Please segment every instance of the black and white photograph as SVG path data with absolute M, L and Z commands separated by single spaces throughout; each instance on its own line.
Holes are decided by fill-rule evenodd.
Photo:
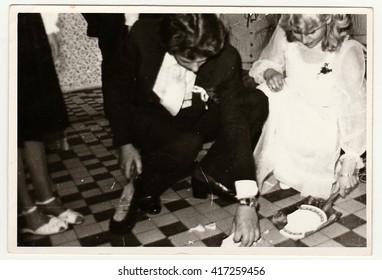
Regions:
M 372 252 L 372 154 L 373 9 L 366 7 L 255 7 L 250 7 L 92 6 L 14 6 L 10 7 L 9 106 L 9 169 L 8 248 L 11 253 L 53 253 L 57 254 L 91 252 L 168 255 L 180 253 L 204 255 L 291 255 L 370 256 Z

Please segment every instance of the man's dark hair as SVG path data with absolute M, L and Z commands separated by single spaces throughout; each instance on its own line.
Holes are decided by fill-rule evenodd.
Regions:
M 162 41 L 168 52 L 173 55 L 179 55 L 192 60 L 199 57 L 210 57 L 216 55 L 223 49 L 227 36 L 227 32 L 223 24 L 215 14 L 171 14 L 163 17 L 160 28 Z

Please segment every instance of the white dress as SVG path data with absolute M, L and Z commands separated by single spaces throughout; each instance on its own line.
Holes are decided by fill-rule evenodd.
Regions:
M 323 198 L 329 197 L 333 185 L 336 181 L 338 171 L 341 165 L 340 156 L 341 149 L 345 152 L 344 156 L 353 159 L 361 167 L 360 155 L 366 150 L 366 91 L 364 75 L 365 71 L 365 64 L 362 45 L 353 40 L 348 40 L 343 43 L 339 50 L 332 52 L 323 52 L 320 43 L 315 47 L 311 49 L 298 42 L 287 43 L 284 31 L 278 26 L 269 44 L 264 50 L 260 58 L 251 68 L 250 75 L 260 84 L 259 88 L 269 97 L 270 112 L 261 137 L 254 153 L 258 185 L 263 191 L 279 182 L 294 188 L 301 192 L 302 196 L 310 195 Z M 286 83 L 281 91 L 274 93 L 269 90 L 263 78 L 263 73 L 267 68 L 272 68 L 286 75 Z

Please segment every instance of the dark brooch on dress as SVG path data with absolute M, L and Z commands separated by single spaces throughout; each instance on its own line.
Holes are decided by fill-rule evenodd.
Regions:
M 320 73 L 319 71 L 318 75 L 323 74 L 327 74 L 333 71 L 331 70 L 333 69 L 328 68 L 329 64 L 330 63 L 324 63 L 324 65 L 325 66 L 321 67 Z

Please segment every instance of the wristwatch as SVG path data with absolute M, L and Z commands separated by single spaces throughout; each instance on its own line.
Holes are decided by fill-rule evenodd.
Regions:
M 252 207 L 256 209 L 257 211 L 259 207 L 259 204 L 256 198 L 254 197 L 250 198 L 244 198 L 239 200 L 239 204 L 242 205 L 244 205 Z

